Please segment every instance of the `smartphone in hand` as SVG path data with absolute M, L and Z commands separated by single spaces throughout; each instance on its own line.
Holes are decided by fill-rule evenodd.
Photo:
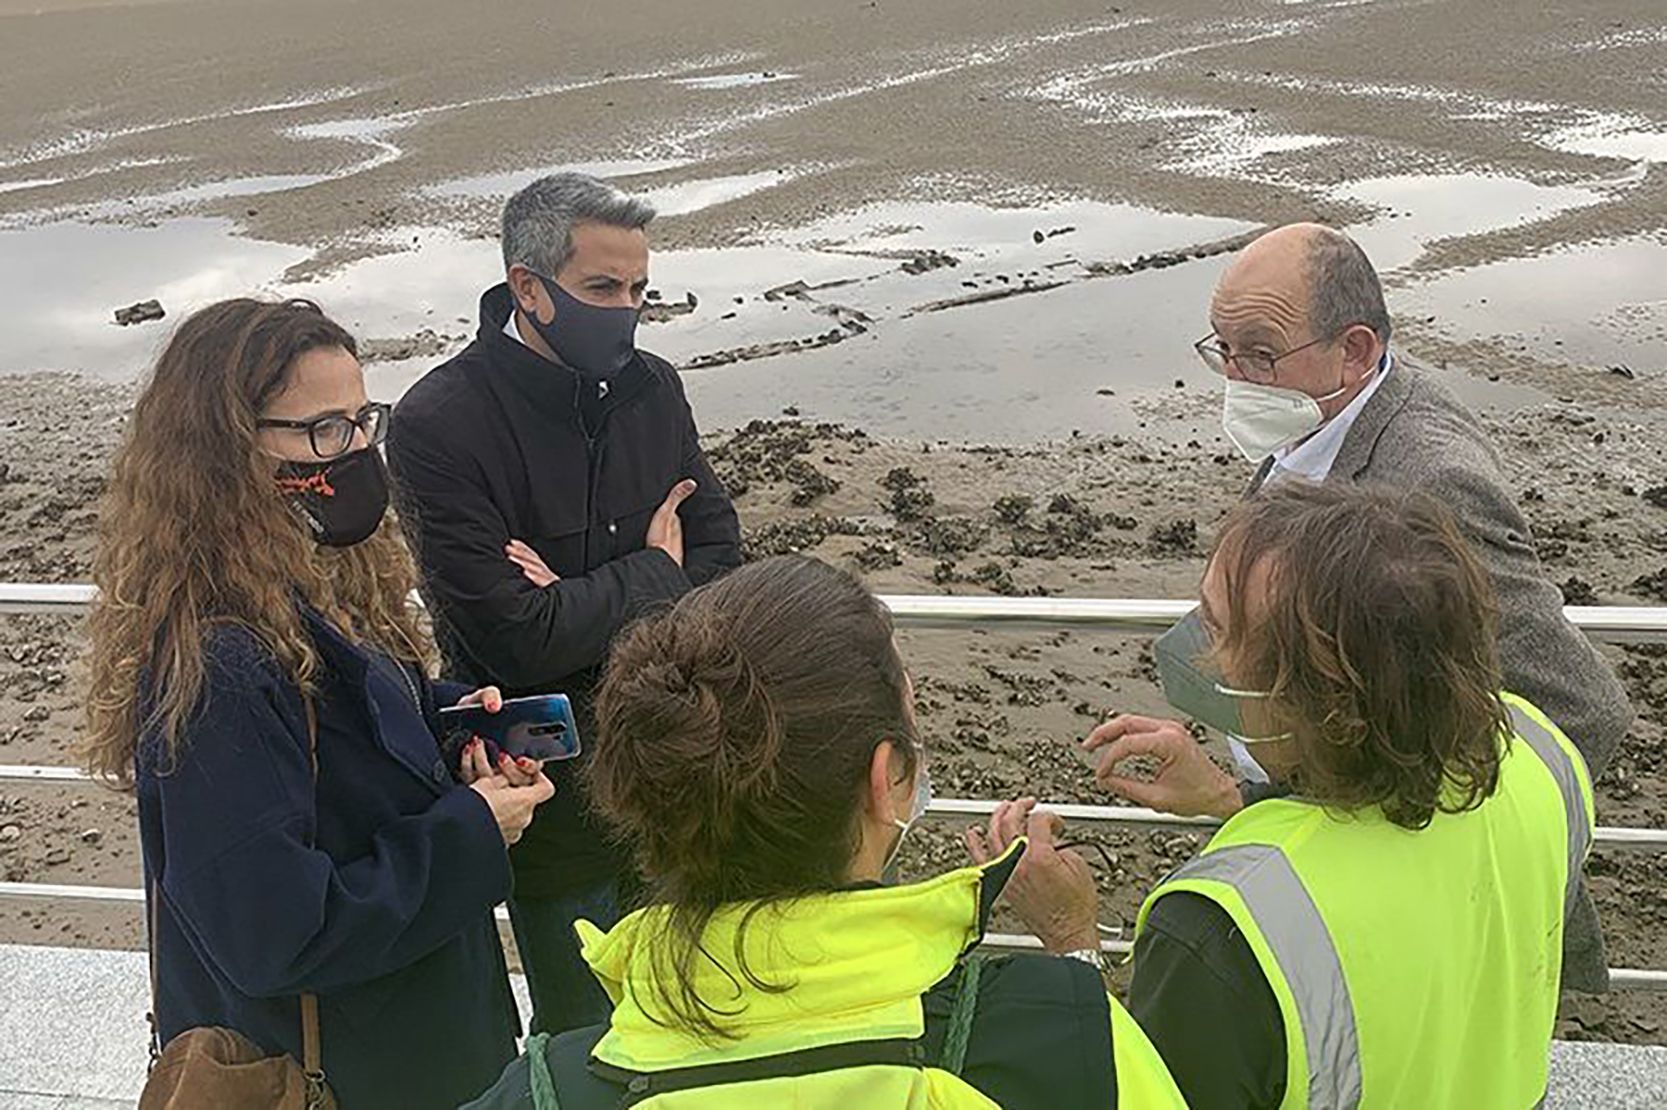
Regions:
M 480 705 L 453 706 L 439 709 L 441 750 L 453 766 L 458 762 L 462 748 L 475 735 L 489 743 L 489 754 L 495 759 L 498 751 L 517 759 L 525 758 L 542 762 L 572 759 L 581 753 L 580 738 L 568 697 L 562 693 L 505 700 L 498 713 L 489 713 Z

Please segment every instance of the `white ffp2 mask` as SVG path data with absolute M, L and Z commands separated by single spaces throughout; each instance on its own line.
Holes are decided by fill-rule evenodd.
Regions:
M 1259 463 L 1280 449 L 1298 441 L 1321 427 L 1326 422 L 1319 403 L 1339 396 L 1345 390 L 1339 390 L 1318 399 L 1293 389 L 1230 378 L 1226 382 L 1222 422 L 1224 431 L 1249 461 Z

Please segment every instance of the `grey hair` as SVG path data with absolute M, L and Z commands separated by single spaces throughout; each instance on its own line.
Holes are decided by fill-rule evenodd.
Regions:
M 1365 323 L 1387 345 L 1391 335 L 1391 324 L 1380 279 L 1364 251 L 1347 234 L 1327 228 L 1315 232 L 1310 243 L 1307 260 L 1310 301 L 1310 323 L 1315 335 L 1321 337 L 1336 336 L 1352 325 Z
M 506 202 L 502 215 L 501 238 L 505 269 L 517 264 L 554 278 L 569 261 L 573 252 L 573 228 L 582 222 L 593 222 L 631 230 L 644 228 L 657 214 L 648 201 L 627 194 L 599 178 L 572 172 L 541 177 L 519 191 Z

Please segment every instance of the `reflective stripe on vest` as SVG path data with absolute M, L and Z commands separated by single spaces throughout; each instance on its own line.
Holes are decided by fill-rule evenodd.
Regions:
M 1591 843 L 1592 835 L 1579 774 L 1570 754 L 1547 727 L 1516 704 L 1508 704 L 1509 715 L 1516 735 L 1531 747 L 1550 771 L 1559 789 L 1568 818 L 1568 872 L 1565 893 L 1565 907 L 1572 907 L 1577 887 Z
M 1183 866 L 1171 878 L 1212 880 L 1225 883 L 1237 891 L 1254 917 L 1289 984 L 1305 1037 L 1309 1082 L 1309 1106 L 1317 1110 L 1342 1110 L 1358 1105 L 1362 1088 L 1360 1058 L 1353 1008 L 1339 959 L 1323 919 L 1295 871 L 1279 848 L 1265 845 L 1239 845 L 1212 851 Z

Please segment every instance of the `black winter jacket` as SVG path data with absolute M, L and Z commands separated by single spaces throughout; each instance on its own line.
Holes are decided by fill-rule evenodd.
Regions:
M 480 332 L 470 346 L 417 381 L 394 410 L 387 455 L 402 519 L 418 558 L 448 677 L 474 685 L 497 684 L 510 696 L 563 691 L 573 698 L 584 744 L 594 743 L 589 700 L 611 641 L 625 624 L 740 564 L 739 520 L 700 447 L 696 428 L 675 367 L 644 352 L 609 383 L 605 399 L 590 400 L 591 424 L 581 415 L 580 392 L 597 384 L 542 356 L 503 332 L 514 306 L 508 287 L 500 284 L 482 295 Z M 580 761 L 553 765 L 558 795 L 544 806 L 513 854 L 517 893 L 538 897 L 574 891 L 618 872 L 617 854 L 588 812 L 576 774 Z M 688 476 L 700 486 L 681 508 L 685 542 L 684 566 L 644 543 L 649 522 L 673 485 Z M 561 581 L 544 588 L 534 586 L 503 553 L 511 537 L 532 546 Z

